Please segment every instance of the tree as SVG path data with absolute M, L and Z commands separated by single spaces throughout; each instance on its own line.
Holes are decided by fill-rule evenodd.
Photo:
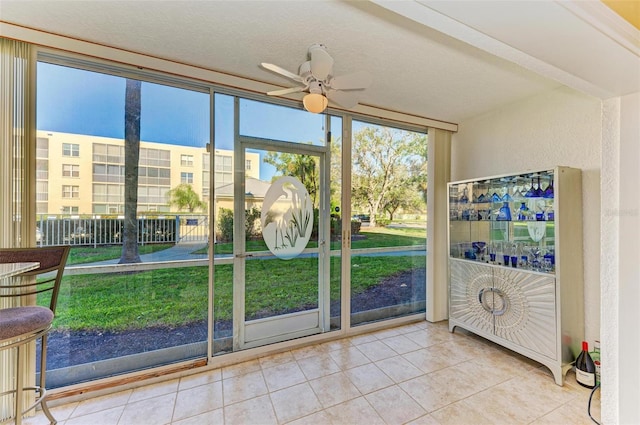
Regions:
M 125 190 L 125 203 L 123 234 L 123 243 L 120 264 L 141 262 L 138 249 L 138 227 L 137 212 L 138 190 L 138 178 L 140 138 L 141 96 L 141 82 L 137 80 L 127 79 L 125 93 L 125 123 L 125 174 L 124 178 Z
M 376 226 L 376 217 L 385 210 L 393 214 L 400 206 L 404 205 L 407 197 L 406 187 L 417 186 L 412 180 L 412 172 L 418 172 L 413 165 L 417 163 L 421 146 L 426 144 L 425 136 L 417 133 L 376 126 L 368 126 L 354 133 L 352 155 L 352 196 L 354 204 L 367 208 L 369 213 L 371 226 Z
M 174 206 L 181 210 L 187 209 L 191 213 L 198 209 L 206 210 L 207 203 L 201 200 L 190 184 L 183 183 L 170 190 L 167 194 L 169 201 L 169 205 Z
M 281 176 L 290 176 L 298 178 L 308 191 L 314 207 L 317 207 L 319 202 L 319 176 L 318 165 L 314 156 L 301 154 L 283 153 L 270 152 L 264 157 L 264 162 L 274 166 Z

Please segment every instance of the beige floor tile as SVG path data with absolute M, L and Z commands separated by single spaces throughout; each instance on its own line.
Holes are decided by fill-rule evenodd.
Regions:
M 280 365 L 294 361 L 295 359 L 290 351 L 286 351 L 284 352 L 275 354 L 259 358 L 260 365 L 263 369 L 272 367 Z
M 394 327 L 396 328 L 391 328 L 372 332 L 371 335 L 372 335 L 379 339 L 383 339 L 399 335 L 402 333 L 399 327 Z
M 586 425 L 592 423 L 586 412 L 590 390 L 577 385 L 573 372 L 569 372 L 562 387 L 556 385 L 549 370 L 540 364 L 461 329 L 451 334 L 445 322 L 435 324 L 421 322 L 391 329 L 297 349 L 223 368 L 79 402 L 64 404 L 51 408 L 60 425 L 130 425 L 159 424 L 183 425 L 234 424 L 354 424 L 469 425 L 507 425 L 531 423 L 537 425 L 566 424 Z M 46 417 L 39 411 L 36 416 L 25 419 L 25 425 L 47 425 Z M 600 392 L 596 391 L 592 404 L 592 414 L 597 420 L 600 416 Z
M 426 349 L 434 354 L 434 355 L 439 356 L 446 358 L 450 363 L 450 365 L 456 364 L 475 358 L 475 356 L 459 345 L 460 338 L 456 338 L 456 340 L 452 341 L 444 342 L 428 348 Z
M 429 350 L 436 346 L 432 346 L 405 354 L 401 356 L 403 357 L 416 367 L 425 373 L 429 373 L 438 370 L 451 366 L 453 362 L 446 358 L 443 358 Z
M 394 386 L 383 389 L 367 395 L 365 397 L 387 424 L 399 424 L 408 422 L 422 416 L 427 413 L 421 406 L 399 387 L 395 385 Z
M 306 416 L 288 423 L 287 425 L 320 425 L 331 424 L 331 417 L 326 410 L 323 410 L 307 416 Z
M 420 321 L 422 322 L 417 322 L 412 324 L 401 326 L 397 328 L 400 333 L 400 334 L 404 334 L 416 331 L 420 331 L 425 329 L 426 327 L 426 322 Z
M 442 369 L 431 373 L 427 375 L 429 379 L 438 384 L 449 394 L 445 399 L 450 402 L 456 401 L 488 388 L 490 385 L 483 381 L 475 378 L 474 375 L 467 373 L 468 367 L 461 366 L 467 364 L 465 362 Z
M 455 348 L 455 345 L 449 342 L 442 343 L 433 345 L 420 350 L 415 351 L 404 354 L 403 357 L 420 369 L 427 373 L 458 364 L 464 361 L 470 360 L 474 357 L 466 354 Z
M 319 344 L 319 349 L 328 352 L 339 350 L 347 349 L 353 347 L 353 346 L 349 338 L 342 339 L 331 341 Z
M 428 412 L 432 412 L 441 408 L 462 398 L 460 392 L 456 390 L 447 382 L 435 379 L 429 374 L 398 384 L 402 389 L 414 399 Z M 456 383 L 454 388 L 459 389 L 460 384 Z
M 395 383 L 388 376 L 373 363 L 369 363 L 346 371 L 344 373 L 362 394 L 367 394 L 392 385 Z
M 404 335 L 398 335 L 387 338 L 380 340 L 387 345 L 399 354 L 403 354 L 423 348 L 415 342 L 408 338 Z
M 407 423 L 406 425 L 441 425 L 431 414 L 427 414 Z M 468 422 L 462 422 L 462 423 L 458 425 L 468 425 L 472 423 Z M 472 425 L 488 425 L 486 424 L 476 423 Z
M 325 408 L 341 403 L 360 396 L 361 394 L 358 390 L 344 373 L 340 372 L 313 380 L 309 382 L 317 397 Z
M 332 351 L 329 353 L 332 358 L 341 369 L 341 370 L 345 370 L 365 364 L 371 362 L 359 349 L 354 346 L 350 346 L 350 347 L 343 349 Z
M 360 335 L 354 336 L 350 338 L 349 339 L 352 345 L 358 346 L 359 345 L 366 343 L 373 342 L 379 340 L 372 334 L 362 334 Z
M 296 360 L 299 360 L 323 354 L 328 353 L 329 349 L 328 346 L 321 344 L 317 344 L 309 346 L 299 348 L 297 349 L 291 350 L 291 353 Z
M 117 425 L 153 425 L 170 424 L 173 412 L 177 393 L 172 393 L 127 404 Z
M 443 335 L 438 332 L 434 333 L 423 330 L 419 331 L 416 331 L 404 334 L 402 335 L 404 336 L 421 347 L 424 348 L 449 341 L 451 337 L 450 335 Z
M 177 394 L 173 418 L 174 421 L 180 420 L 206 412 L 221 408 L 223 405 L 222 381 L 218 381 L 213 383 L 192 388 L 180 391 Z
M 179 379 L 171 379 L 173 380 L 158 383 L 141 387 L 134 389 L 128 401 L 130 403 L 172 393 L 176 393 L 178 389 Z
M 172 425 L 220 425 L 224 424 L 224 412 L 222 408 L 207 412 L 194 416 L 181 420 L 172 422 Z
M 214 369 L 216 370 L 209 371 L 187 376 L 180 378 L 178 390 L 182 390 L 195 387 L 201 385 L 209 384 L 215 382 L 222 380 L 222 373 L 221 369 Z
M 222 368 L 222 378 L 225 379 L 261 370 L 260 362 L 256 359 L 233 365 Z
M 322 405 L 307 382 L 270 393 L 270 397 L 279 423 L 285 423 L 311 414 L 322 410 Z
M 485 416 L 490 417 L 494 424 L 503 425 L 508 425 L 529 423 L 546 413 L 540 410 L 540 407 L 533 402 L 528 401 L 528 394 L 522 394 L 518 391 L 514 392 L 512 388 L 502 383 L 481 392 L 475 394 L 465 399 L 465 404 L 469 405 L 474 411 L 481 411 Z
M 49 408 L 52 414 L 58 423 L 62 424 L 65 420 L 69 418 L 77 406 L 78 406 L 79 402 L 74 402 L 52 407 L 50 402 L 49 404 Z M 41 410 L 37 410 L 34 416 L 30 416 L 23 418 L 23 425 L 49 425 L 50 423 L 48 419 Z
M 306 381 L 306 377 L 300 368 L 297 362 L 289 362 L 272 367 L 263 369 L 263 374 L 269 391 L 275 391 L 295 385 Z
M 375 363 L 378 367 L 396 383 L 399 383 L 422 375 L 425 373 L 417 368 L 404 358 L 401 356 L 395 356 L 390 358 L 379 361 Z
M 65 420 L 70 417 L 73 412 L 81 402 L 71 402 L 73 403 L 68 403 L 60 405 L 53 407 L 50 406 L 49 408 L 56 420 L 61 421 Z
M 500 346 L 490 341 L 478 336 L 472 334 L 470 335 L 458 335 L 459 337 L 449 342 L 454 343 L 459 349 L 463 350 L 472 357 L 485 357 L 495 355 L 496 352 L 500 350 Z
M 523 372 L 522 369 L 514 369 L 513 365 L 509 366 L 509 361 L 505 361 L 504 364 L 499 364 L 487 360 L 487 358 L 475 358 L 455 365 L 455 367 L 475 381 L 480 382 L 487 388 L 513 378 L 514 376 L 518 376 L 518 372 Z
M 374 362 L 380 360 L 398 355 L 399 354 L 381 341 L 374 341 L 357 346 L 358 349 L 369 359 Z
M 76 416 L 64 422 L 64 425 L 117 425 L 120 417 L 125 407 L 124 405 L 115 407 L 80 416 Z
M 78 405 L 69 418 L 74 418 L 78 416 L 82 416 L 113 408 L 119 406 L 124 406 L 128 401 L 133 390 L 127 390 L 86 400 L 79 403 Z
M 222 385 L 224 397 L 224 405 L 228 405 L 263 395 L 268 394 L 268 390 L 262 371 L 257 371 L 223 380 Z
M 270 399 L 268 395 L 262 396 L 224 407 L 224 421 L 225 425 L 264 425 L 277 424 L 277 420 Z
M 334 373 L 339 372 L 340 368 L 328 353 L 320 353 L 322 354 L 297 360 L 299 366 L 308 380 L 314 379 Z
M 564 404 L 551 412 L 532 422 L 533 425 L 554 425 L 558 424 L 569 425 L 593 425 L 594 423 L 589 417 L 587 407 L 587 402 L 581 399 L 577 399 Z M 597 421 L 601 423 L 599 403 L 592 403 L 591 414 Z
M 329 417 L 329 421 L 328 423 L 337 425 L 352 424 L 362 424 L 371 425 L 384 424 L 384 421 L 376 411 L 368 402 L 364 397 L 360 397 L 337 405 L 326 410 Z
M 36 416 L 31 416 L 23 417 L 22 425 L 50 425 L 48 418 L 41 412 L 39 412 L 34 415 Z M 53 416 L 57 420 L 59 424 L 63 424 L 65 420 L 62 420 L 52 412 Z
M 464 400 L 460 400 L 444 407 L 431 413 L 431 415 L 438 424 L 445 425 L 477 424 L 490 425 L 493 423 L 491 417 L 482 410 L 476 410 Z

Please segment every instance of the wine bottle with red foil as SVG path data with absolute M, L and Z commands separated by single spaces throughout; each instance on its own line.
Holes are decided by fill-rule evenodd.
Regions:
M 594 388 L 596 383 L 596 370 L 595 365 L 588 351 L 588 343 L 585 341 L 582 342 L 582 350 L 575 362 L 576 379 L 579 384 L 587 388 Z

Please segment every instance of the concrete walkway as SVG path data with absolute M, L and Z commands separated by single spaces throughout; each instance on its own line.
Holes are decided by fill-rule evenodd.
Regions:
M 190 243 L 186 242 L 177 244 L 167 249 L 148 254 L 139 255 L 143 263 L 148 262 L 181 261 L 179 260 L 200 260 L 209 258 L 207 254 L 191 254 L 194 252 L 207 247 L 207 243 L 199 242 Z M 118 264 L 120 259 L 114 259 L 89 263 L 85 263 L 69 266 L 67 268 L 94 266 L 111 265 Z

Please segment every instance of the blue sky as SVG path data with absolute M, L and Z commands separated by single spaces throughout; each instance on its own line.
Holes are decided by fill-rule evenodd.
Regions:
M 38 68 L 37 129 L 119 138 L 124 138 L 124 106 L 125 78 L 40 62 Z M 147 141 L 195 146 L 203 146 L 209 140 L 209 94 L 164 85 L 142 82 L 141 139 Z M 295 141 L 318 141 L 324 136 L 323 116 L 308 113 L 304 111 L 245 100 L 241 104 L 242 116 L 246 117 L 241 123 L 241 133 L 259 137 Z M 233 97 L 224 95 L 216 95 L 216 140 L 218 148 L 231 149 L 233 141 Z
M 124 112 L 125 78 L 121 77 L 40 62 L 37 71 L 37 129 L 42 130 L 117 138 L 124 139 Z M 142 82 L 141 140 L 145 141 L 203 147 L 209 141 L 209 94 L 164 85 Z M 240 131 L 244 135 L 297 142 L 313 142 L 317 144 L 324 136 L 324 116 L 309 113 L 305 111 L 242 99 Z M 215 98 L 215 140 L 217 149 L 233 149 L 233 96 L 217 94 Z M 260 178 L 268 180 L 272 172 L 263 165 Z M 333 131 L 339 135 L 341 130 Z

